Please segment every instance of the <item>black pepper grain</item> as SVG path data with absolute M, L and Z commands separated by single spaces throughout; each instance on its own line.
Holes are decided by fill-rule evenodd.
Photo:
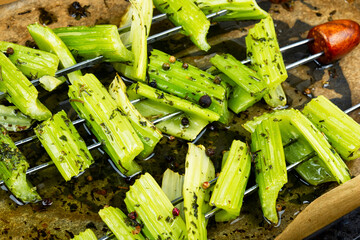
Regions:
M 203 95 L 199 100 L 199 105 L 204 108 L 208 108 L 211 105 L 212 101 L 210 97 L 211 96 L 205 95 Z
M 162 69 L 165 70 L 169 70 L 170 68 L 170 64 L 168 63 L 163 63 L 162 65 Z

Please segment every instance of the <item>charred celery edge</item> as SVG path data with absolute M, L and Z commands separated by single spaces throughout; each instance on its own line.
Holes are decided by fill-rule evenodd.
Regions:
M 170 201 L 157 183 L 149 173 L 146 173 L 135 181 L 134 185 L 130 186 L 130 190 L 126 193 L 125 203 L 129 212 L 137 211 L 138 217 L 144 225 L 143 232 L 145 236 L 151 239 L 187 239 L 186 234 L 186 227 L 184 222 L 180 216 L 173 216 L 172 211 L 174 207 Z
M 0 105 L 0 125 L 2 125 L 7 131 L 11 131 L 15 132 L 22 131 L 26 130 L 30 128 L 34 122 L 32 119 L 20 112 L 20 111 L 17 107 L 13 106 L 8 106 Z
M 101 218 L 109 228 L 114 235 L 115 235 L 117 239 L 130 240 L 145 240 L 145 239 L 141 233 L 135 234 L 134 235 L 135 227 L 130 226 L 131 220 L 118 208 L 117 208 L 110 206 L 105 206 L 104 208 L 99 211 L 99 215 Z
M 142 142 L 129 122 L 105 88 L 93 74 L 86 74 L 78 79 L 74 84 L 70 86 L 68 94 L 70 99 L 71 104 L 81 118 L 84 118 L 99 141 L 103 143 L 102 147 L 103 147 L 117 167 L 123 174 L 130 176 L 141 171 L 141 167 L 133 159 L 144 149 Z
M 40 121 L 45 120 L 51 117 L 51 113 L 38 99 L 38 92 L 37 90 L 20 70 L 0 51 L 0 91 L 6 93 L 6 99 L 10 102 L 14 104 L 23 114 L 27 115 L 32 118 Z
M 253 132 L 257 125 L 261 123 L 265 119 L 270 118 L 274 121 L 282 121 L 281 118 L 286 118 L 300 133 L 309 143 L 330 172 L 339 184 L 343 183 L 347 181 L 351 178 L 349 170 L 338 154 L 328 142 L 318 129 L 299 111 L 294 109 L 290 109 L 288 110 L 282 110 L 276 111 L 270 114 L 265 114 L 252 120 L 245 123 L 243 127 L 250 132 Z
M 143 159 L 150 155 L 153 151 L 155 147 L 162 137 L 162 133 L 149 121 L 139 113 L 136 109 L 130 102 L 126 94 L 126 84 L 122 81 L 120 76 L 116 75 L 114 80 L 112 82 L 109 87 L 109 92 L 112 97 L 116 102 L 117 104 L 126 115 L 131 124 L 144 145 L 144 150 L 137 156 Z
M 207 51 L 210 49 L 210 45 L 207 43 L 206 36 L 210 26 L 210 23 L 203 12 L 190 0 L 176 1 L 178 0 L 153 0 L 154 4 L 157 9 L 161 12 L 167 14 L 169 19 L 177 26 L 182 26 L 184 31 L 187 36 L 189 36 L 193 43 L 202 50 Z
M 40 49 L 48 52 L 56 54 L 59 58 L 61 65 L 65 68 L 70 67 L 76 64 L 76 62 L 73 56 L 65 44 L 53 31 L 53 30 L 46 26 L 43 26 L 37 23 L 31 24 L 27 26 L 29 32 L 32 37 Z M 82 74 L 80 70 L 77 70 L 67 75 L 71 83 L 78 79 Z
M 217 113 L 201 107 L 195 104 L 188 101 L 172 95 L 166 93 L 158 89 L 156 89 L 142 83 L 138 82 L 130 86 L 129 90 L 133 91 L 133 92 L 156 102 L 167 105 L 174 108 L 178 109 L 187 113 L 196 115 L 211 122 L 216 121 L 221 117 Z
M 219 121 L 225 124 L 229 123 L 231 116 L 228 110 L 227 103 L 227 98 L 226 91 L 222 85 L 214 83 L 215 77 L 210 74 L 195 67 L 189 64 L 180 62 L 179 60 L 171 61 L 169 60 L 175 56 L 171 56 L 161 51 L 154 49 L 151 53 L 148 72 L 149 76 L 149 82 L 155 82 L 158 89 L 159 89 L 168 93 L 187 100 L 197 104 L 202 96 L 207 95 L 211 98 L 211 104 L 208 109 L 220 115 Z M 164 64 L 168 64 L 169 69 L 164 68 Z M 186 68 L 182 66 L 186 64 Z
M 73 237 L 72 240 L 96 240 L 98 239 L 94 233 L 91 229 L 86 229 L 86 230 Z
M 249 150 L 246 144 L 238 140 L 233 140 L 230 150 L 227 155 L 224 166 L 221 171 L 210 199 L 210 205 L 223 209 L 231 216 L 235 217 L 239 216 L 245 190 L 250 173 L 251 163 L 251 157 L 249 153 Z
M 329 142 L 342 157 L 343 159 L 348 160 L 352 160 L 356 159 L 360 157 L 360 125 L 352 118 L 346 114 L 334 104 L 324 96 L 321 95 L 316 98 L 312 99 L 304 108 L 302 112 L 318 129 L 326 135 Z
M 89 59 L 100 56 L 104 56 L 104 61 L 109 62 L 121 62 L 132 61 L 134 57 L 132 53 L 125 47 L 121 40 L 116 25 L 95 25 L 93 26 L 76 26 L 57 28 L 53 30 L 56 35 L 63 41 L 73 55 L 77 57 L 81 57 L 85 59 Z
M 59 58 L 54 54 L 43 51 L 8 42 L 0 41 L 0 50 L 5 54 L 8 48 L 12 49 L 13 53 L 8 55 L 8 57 L 19 70 L 26 76 L 32 79 L 40 78 L 40 77 L 48 75 L 50 76 L 54 76 L 58 68 L 59 62 Z
M 189 239 L 195 239 L 200 240 L 207 239 L 207 231 L 206 226 L 207 222 L 204 213 L 209 210 L 209 204 L 205 200 L 210 198 L 210 194 L 209 189 L 205 189 L 202 187 L 203 183 L 215 178 L 215 170 L 213 164 L 206 154 L 205 151 L 205 147 L 201 145 L 197 146 L 191 143 L 187 143 L 189 148 L 186 156 L 185 169 L 184 184 L 183 188 L 184 208 L 185 217 L 188 236 Z
M 68 181 L 73 177 L 78 175 L 90 166 L 94 161 L 84 141 L 72 123 L 67 117 L 66 113 L 62 110 L 46 121 L 40 124 L 34 129 L 37 136 L 59 171 L 66 181 Z
M 287 174 L 286 165 L 280 130 L 277 122 L 267 118 L 262 121 L 251 135 L 252 144 L 251 145 L 251 149 L 255 156 L 255 167 L 256 181 L 259 187 L 258 192 L 264 216 L 273 223 L 278 223 L 278 216 L 276 208 L 276 200 L 280 190 L 287 181 Z
M 36 191 L 36 187 L 33 187 L 31 183 L 26 179 L 26 172 L 29 166 L 29 165 L 24 156 L 19 150 L 8 134 L 5 128 L 0 125 L 0 145 L 1 143 L 0 152 L 0 179 L 3 180 L 6 186 L 11 192 L 15 197 L 19 199 L 25 203 L 32 202 L 36 202 L 42 199 Z

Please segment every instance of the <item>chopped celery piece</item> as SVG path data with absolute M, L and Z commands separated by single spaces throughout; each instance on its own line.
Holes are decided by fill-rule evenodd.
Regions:
M 148 74 L 149 72 L 149 82 L 156 82 L 156 86 L 161 90 L 185 99 L 197 104 L 202 96 L 207 95 L 211 98 L 211 103 L 208 109 L 211 110 L 220 115 L 219 121 L 226 124 L 230 121 L 230 115 L 227 106 L 226 91 L 223 86 L 214 83 L 215 77 L 210 74 L 195 67 L 189 64 L 188 63 L 185 69 L 182 62 L 176 61 L 170 61 L 171 56 L 163 52 L 154 49 L 151 53 Z M 164 63 L 169 65 L 169 69 L 163 68 Z
M 188 238 L 191 239 L 202 240 L 207 238 L 206 222 L 204 208 L 208 210 L 208 202 L 205 201 L 210 195 L 209 189 L 204 189 L 202 186 L 204 182 L 207 182 L 215 178 L 215 170 L 213 164 L 205 152 L 205 147 L 201 145 L 197 146 L 191 143 L 190 142 L 185 164 L 185 173 L 183 191 L 184 205 L 184 209 Z
M 268 104 L 273 107 L 284 106 L 286 103 L 286 97 L 282 89 L 280 84 L 285 81 L 288 75 L 283 60 L 277 40 L 274 24 L 270 14 L 264 19 L 263 19 L 257 24 L 249 30 L 249 34 L 246 38 L 247 56 L 251 59 L 252 67 L 262 78 L 268 84 L 269 94 L 265 98 Z
M 238 140 L 234 140 L 231 146 L 230 150 L 227 155 L 224 166 L 220 173 L 210 200 L 210 204 L 217 207 L 225 210 L 229 214 L 235 217 L 239 216 L 245 190 L 250 173 L 251 163 L 251 157 L 249 153 L 249 150 L 246 144 Z
M 164 172 L 162 180 L 162 189 L 168 198 L 171 200 L 178 199 L 176 198 L 182 197 L 183 186 L 184 180 L 184 175 L 180 175 L 180 174 L 175 172 L 170 169 L 168 169 Z M 179 209 L 181 217 L 185 220 L 184 209 L 184 203 L 182 202 L 178 204 L 175 207 Z
M 354 120 L 340 109 L 324 96 L 318 96 L 317 98 L 313 99 L 306 105 L 302 111 L 313 124 L 322 132 L 327 136 L 329 142 L 342 157 L 343 159 L 348 160 L 352 160 L 356 159 L 360 157 L 360 125 Z
M 166 120 L 160 122 L 155 126 L 164 133 L 180 138 L 190 141 L 194 140 L 198 135 L 201 131 L 209 122 L 197 116 L 192 114 L 183 113 L 181 114 Z M 139 111 L 141 115 L 151 121 L 164 116 L 178 111 L 178 110 L 167 105 L 161 104 L 151 100 L 145 99 L 135 104 L 135 108 Z M 132 91 L 127 91 L 130 100 L 141 98 L 141 96 Z M 187 118 L 189 124 L 184 126 L 181 122 L 183 118 Z
M 16 146 L 8 134 L 4 127 L 0 126 L 0 145 L 1 143 L 0 152 L 0 179 L 3 180 L 6 186 L 12 193 L 16 197 L 25 203 L 30 202 L 35 202 L 42 199 L 41 198 L 36 191 L 36 187 L 33 187 L 30 182 L 26 178 L 26 172 L 29 165 L 23 155 Z
M 64 82 L 66 81 L 66 78 L 63 76 L 58 78 L 51 76 L 44 76 L 39 79 L 39 81 L 40 85 L 46 90 L 50 92 L 51 91 L 52 91 Z
M 98 239 L 94 233 L 91 229 L 86 229 L 85 231 L 80 233 L 80 234 L 77 235 L 72 238 L 72 240 L 96 240 Z
M 0 91 L 6 93 L 6 99 L 13 104 L 23 113 L 34 119 L 41 121 L 41 120 L 45 120 L 51 117 L 51 113 L 38 99 L 38 92 L 37 90 L 20 70 L 0 51 Z
M 22 114 L 18 108 L 14 106 L 8 106 L 0 105 L 0 125 L 1 125 L 6 128 L 7 131 L 14 131 L 14 132 L 26 130 L 30 128 L 34 121 L 26 115 Z
M 274 223 L 278 223 L 278 217 L 276 209 L 276 200 L 279 192 L 282 187 L 287 181 L 287 172 L 280 130 L 277 122 L 272 119 L 265 119 L 259 124 L 251 135 L 252 143 L 251 148 L 252 152 L 256 154 L 255 161 L 255 165 L 256 181 L 259 187 L 259 196 L 264 216 L 270 221 Z
M 129 212 L 135 211 L 138 215 L 138 217 L 144 225 L 143 232 L 146 237 L 150 239 L 186 239 L 186 227 L 184 222 L 180 216 L 173 216 L 172 212 L 174 208 L 170 201 L 157 183 L 149 173 L 146 173 L 134 182 L 136 183 L 131 186 L 129 191 L 126 194 L 125 203 Z
M 162 13 L 166 13 L 171 22 L 172 22 L 177 26 L 182 26 L 183 29 L 186 35 L 188 35 L 194 44 L 202 50 L 206 51 L 210 49 L 210 46 L 207 42 L 206 37 L 210 24 L 204 13 L 194 4 L 192 0 L 184 0 L 180 1 L 176 0 L 153 0 L 154 4 L 157 9 Z
M 139 155 L 140 158 L 145 158 L 150 155 L 153 151 L 156 145 L 160 140 L 162 136 L 161 132 L 149 121 L 139 113 L 136 109 L 130 102 L 126 94 L 126 87 L 125 83 L 121 80 L 120 76 L 117 75 L 109 87 L 109 94 L 113 97 L 117 104 L 126 115 L 131 124 L 144 145 L 144 149 Z
M 303 137 L 304 137 L 311 146 L 321 160 L 323 165 L 331 174 L 338 183 L 343 183 L 347 181 L 351 178 L 347 167 L 338 154 L 318 129 L 312 124 L 310 120 L 306 118 L 303 114 L 297 110 L 291 109 L 287 110 L 276 111 L 271 114 L 265 114 L 255 119 L 244 124 L 244 128 L 249 131 L 253 132 L 257 125 L 261 123 L 265 119 L 271 118 L 274 121 L 280 121 L 287 120 L 299 133 Z
M 62 110 L 46 121 L 42 122 L 35 128 L 35 132 L 40 141 L 55 164 L 59 171 L 66 181 L 68 181 L 73 177 L 78 175 L 90 166 L 94 161 L 84 141 L 81 137 L 72 123 L 67 117 L 66 113 Z
M 230 0 L 232 1 L 226 0 L 193 0 L 197 6 L 201 8 L 202 11 L 206 14 L 212 13 L 214 12 L 218 12 L 225 9 L 229 11 L 226 15 L 214 18 L 214 21 L 219 22 L 217 21 L 242 20 L 255 20 L 264 18 L 268 15 L 266 11 L 262 10 L 257 4 L 256 0 Z
M 120 171 L 125 175 L 129 176 L 141 171 L 140 166 L 133 160 L 144 148 L 142 142 L 129 122 L 105 88 L 93 74 L 87 74 L 78 79 L 74 84 L 69 87 L 69 93 L 70 102 L 81 118 L 84 118 L 94 134 L 103 144 L 103 147 Z
M 56 54 L 59 58 L 61 65 L 65 68 L 72 66 L 76 64 L 76 62 L 73 56 L 65 44 L 49 27 L 43 26 L 37 23 L 33 24 L 27 26 L 28 30 L 33 38 L 40 49 L 48 52 Z M 82 74 L 80 70 L 72 72 L 67 75 L 71 83 L 78 79 Z
M 145 239 L 141 233 L 139 233 L 135 234 L 135 226 L 130 225 L 132 224 L 131 219 L 123 213 L 120 209 L 109 206 L 105 207 L 99 211 L 99 214 L 101 218 L 106 224 L 112 232 L 116 237 L 117 239 L 126 240 L 141 240 Z
M 81 57 L 85 59 L 90 59 L 102 55 L 105 61 L 110 62 L 119 62 L 130 61 L 133 59 L 133 55 L 130 51 L 126 49 L 120 38 L 116 25 L 96 25 L 94 26 L 78 26 L 66 27 L 58 28 L 53 30 L 56 35 L 61 39 L 72 53 L 74 57 Z
M 58 68 L 59 62 L 59 58 L 54 54 L 39 50 L 27 47 L 12 43 L 0 41 L 0 50 L 5 54 L 8 48 L 12 49 L 13 53 L 8 55 L 8 57 L 19 70 L 26 76 L 32 79 L 39 78 L 46 75 L 54 76 Z
M 178 109 L 187 113 L 196 115 L 210 122 L 219 120 L 219 115 L 211 110 L 203 108 L 195 104 L 188 101 L 164 92 L 158 89 L 153 88 L 145 84 L 139 82 L 130 86 L 129 90 L 134 92 L 142 96 L 152 100 L 158 103 L 164 104 L 174 108 Z
M 153 4 L 152 0 L 130 0 L 131 4 L 132 12 L 132 18 L 130 34 L 129 39 L 130 37 L 132 47 L 131 49 L 134 56 L 133 65 L 118 64 L 114 64 L 116 70 L 124 74 L 125 76 L 135 80 L 146 82 L 146 73 L 148 56 L 147 55 L 147 38 L 149 34 L 151 26 L 152 20 L 153 8 Z

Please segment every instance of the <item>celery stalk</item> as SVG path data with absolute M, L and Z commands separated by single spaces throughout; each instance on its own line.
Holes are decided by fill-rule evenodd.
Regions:
M 90 59 L 102 55 L 105 61 L 110 62 L 119 62 L 130 61 L 133 59 L 133 55 L 130 51 L 126 49 L 120 38 L 116 25 L 96 25 L 94 26 L 78 26 L 66 27 L 58 28 L 53 30 L 56 35 L 61 39 L 72 53 L 74 57 L 81 57 L 85 59 Z
M 84 141 L 80 136 L 73 124 L 67 117 L 66 113 L 64 111 L 60 111 L 50 119 L 40 124 L 35 128 L 35 132 L 40 141 L 55 164 L 59 171 L 66 181 L 69 181 L 72 177 L 77 175 L 89 167 L 94 161 Z
M 26 115 L 22 114 L 18 108 L 14 106 L 8 106 L 0 105 L 0 125 L 1 125 L 6 128 L 7 131 L 14 131 L 14 132 L 26 130 L 30 128 L 34 121 Z
M 130 38 L 132 46 L 132 52 L 134 56 L 133 64 L 131 66 L 123 64 L 114 64 L 115 69 L 131 79 L 137 80 L 145 82 L 146 80 L 146 73 L 148 56 L 147 55 L 147 38 L 149 34 L 152 22 L 153 4 L 152 0 L 130 0 L 131 4 L 132 12 L 132 18 L 130 34 L 129 38 Z
M 251 61 L 252 66 L 267 84 L 269 91 L 269 95 L 264 98 L 270 106 L 275 107 L 286 105 L 286 97 L 282 89 L 280 84 L 285 81 L 288 75 L 283 60 L 277 40 L 275 29 L 271 15 L 262 20 L 252 28 L 249 30 L 249 34 L 246 38 L 247 54 Z
M 214 18 L 214 21 L 219 22 L 217 21 L 222 21 L 237 20 L 235 21 L 244 20 L 255 20 L 264 18 L 268 15 L 266 11 L 262 10 L 257 4 L 255 0 L 230 0 L 232 1 L 226 0 L 193 0 L 196 5 L 201 8 L 204 13 L 207 14 L 220 11 L 225 9 L 229 11 L 226 15 Z
M 73 56 L 65 44 L 49 27 L 43 26 L 37 23 L 33 24 L 27 26 L 28 30 L 38 46 L 42 50 L 52 53 L 56 54 L 59 58 L 61 65 L 65 68 L 72 66 L 76 64 L 76 62 Z M 71 83 L 78 79 L 82 75 L 80 70 L 72 72 L 67 75 Z
M 97 238 L 93 231 L 90 229 L 86 229 L 85 231 L 80 233 L 72 238 L 72 240 L 97 240 Z
M 180 216 L 173 216 L 172 212 L 174 208 L 170 201 L 157 183 L 149 173 L 146 173 L 134 182 L 136 183 L 131 186 L 129 191 L 126 194 L 125 203 L 129 212 L 135 211 L 138 215 L 138 217 L 144 225 L 143 232 L 146 237 L 150 239 L 186 239 L 186 227 L 184 222 Z
M 255 165 L 256 181 L 259 186 L 259 196 L 264 216 L 270 221 L 274 223 L 278 223 L 278 217 L 276 209 L 276 200 L 279 192 L 282 187 L 287 181 L 287 173 L 285 160 L 280 131 L 279 127 L 277 122 L 270 119 L 265 119 L 259 124 L 251 135 L 252 143 L 251 148 L 252 152 L 256 154 L 255 161 Z
M 8 57 L 19 70 L 26 76 L 32 79 L 40 78 L 41 77 L 47 75 L 51 76 L 55 76 L 55 72 L 57 71 L 59 62 L 59 58 L 54 54 L 39 50 L 27 47 L 12 43 L 0 41 L 0 50 L 5 54 L 8 48 L 12 49 L 13 53 L 8 55 Z
M 41 121 L 41 120 L 45 120 L 51 117 L 51 113 L 38 99 L 38 92 L 34 86 L 31 83 L 11 61 L 0 51 L 0 91 L 6 93 L 6 99 L 13 104 L 23 113 L 34 119 Z
M 105 88 L 95 76 L 91 74 L 87 74 L 78 79 L 74 84 L 69 87 L 69 93 L 70 102 L 81 118 L 86 119 L 87 123 L 91 128 L 96 137 L 103 143 L 103 147 L 120 171 L 128 176 L 132 175 L 141 170 L 140 166 L 133 160 L 144 148 L 142 143 L 135 131 L 129 122 Z
M 210 122 L 219 120 L 219 115 L 213 111 L 200 107 L 200 106 L 180 98 L 166 93 L 158 89 L 156 89 L 142 83 L 138 82 L 138 83 L 131 85 L 129 89 L 130 90 L 142 96 L 152 100 L 156 102 L 164 104 L 180 110 L 186 113 L 193 114 L 203 118 L 204 119 Z
M 180 175 L 180 174 L 175 172 L 170 169 L 168 169 L 164 172 L 162 180 L 162 185 L 161 187 L 164 192 L 168 198 L 169 199 L 173 200 L 178 198 L 182 196 L 183 185 L 184 181 L 184 175 Z M 174 206 L 179 209 L 181 217 L 185 220 L 184 210 L 184 206 L 183 202 L 182 202 Z
M 185 0 L 181 1 L 173 0 L 157 0 L 153 1 L 156 8 L 163 13 L 166 13 L 171 22 L 172 22 L 177 26 L 182 26 L 185 34 L 189 36 L 193 43 L 202 50 L 206 51 L 210 49 L 210 45 L 207 43 L 206 38 L 207 33 L 210 26 L 210 23 L 203 12 L 194 4 L 192 0 Z
M 41 198 L 36 191 L 36 187 L 33 187 L 30 182 L 26 178 L 26 172 L 29 165 L 23 155 L 16 146 L 8 134 L 4 127 L 0 126 L 0 145 L 1 143 L 0 152 L 0 179 L 3 180 L 8 189 L 14 194 L 14 196 L 21 200 L 25 203 L 30 202 L 35 202 L 42 199 Z
M 66 78 L 63 76 L 57 78 L 52 76 L 49 76 L 45 75 L 47 76 L 43 76 L 39 79 L 39 83 L 45 90 L 49 91 L 49 92 L 54 90 L 55 89 L 64 82 L 66 81 Z
M 151 53 L 148 74 L 149 72 L 149 82 L 156 82 L 157 88 L 161 90 L 192 102 L 197 103 L 202 96 L 207 95 L 211 98 L 212 102 L 208 109 L 211 110 L 220 115 L 219 121 L 226 124 L 230 121 L 230 115 L 227 107 L 226 90 L 220 85 L 214 83 L 214 76 L 187 63 L 187 68 L 183 68 L 183 63 L 176 61 L 170 61 L 170 55 L 154 49 Z M 163 64 L 169 64 L 170 68 L 167 70 L 163 69 Z
M 162 132 L 170 135 L 190 141 L 194 140 L 198 135 L 201 131 L 209 122 L 201 117 L 199 117 L 193 114 L 183 113 L 181 114 L 166 120 L 160 122 L 156 125 L 158 129 Z M 151 100 L 145 99 L 140 102 L 135 104 L 135 108 L 139 111 L 141 115 L 151 121 L 164 116 L 179 111 L 174 108 L 167 105 L 161 104 Z M 130 100 L 138 99 L 142 97 L 141 96 L 132 91 L 127 91 Z M 189 122 L 189 124 L 184 126 L 182 123 L 182 118 L 186 118 Z
M 343 159 L 348 160 L 352 160 L 356 159 L 360 157 L 360 125 L 349 116 L 342 111 L 335 105 L 324 96 L 318 96 L 317 98 L 313 99 L 306 105 L 302 111 L 313 124 L 322 132 L 327 136 L 329 142 L 342 157 Z
M 232 144 L 225 163 L 223 168 L 220 173 L 210 200 L 210 204 L 217 207 L 225 210 L 229 214 L 235 217 L 239 215 L 242 204 L 244 194 L 248 179 L 250 174 L 251 162 L 251 157 L 249 153 L 249 150 L 246 144 L 238 140 L 234 140 Z
M 136 109 L 130 102 L 126 94 L 126 86 L 119 76 L 117 75 L 109 87 L 109 92 L 117 104 L 126 115 L 131 124 L 144 145 L 144 149 L 139 155 L 140 158 L 145 158 L 152 153 L 156 145 L 160 140 L 162 136 L 161 132 L 149 121 L 139 113 Z
M 185 164 L 185 173 L 183 190 L 184 206 L 185 216 L 188 238 L 191 239 L 202 240 L 207 238 L 206 222 L 204 214 L 204 208 L 208 208 L 208 204 L 204 200 L 210 196 L 209 189 L 206 190 L 202 187 L 203 183 L 209 181 L 215 177 L 215 172 L 213 164 L 207 156 L 205 152 L 205 147 L 201 145 L 197 146 L 191 143 L 190 142 Z
M 106 224 L 112 232 L 116 237 L 117 239 L 126 240 L 141 240 L 145 239 L 141 233 L 136 234 L 134 233 L 135 229 L 135 227 L 131 225 L 131 219 L 128 218 L 120 209 L 109 206 L 105 207 L 99 211 L 99 214 L 101 218 Z

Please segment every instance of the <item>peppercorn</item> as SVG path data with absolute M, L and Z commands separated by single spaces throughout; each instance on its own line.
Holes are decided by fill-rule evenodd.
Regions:
M 181 119 L 181 123 L 184 127 L 185 126 L 189 125 L 189 119 L 186 117 L 184 117 Z
M 173 216 L 175 217 L 179 216 L 180 212 L 180 210 L 178 208 L 174 207 L 172 211 Z
M 128 212 L 128 217 L 133 220 L 135 220 L 137 217 L 138 216 L 136 212 L 134 211 L 129 213 Z
M 154 80 L 150 82 L 149 81 L 149 86 L 155 88 L 157 88 L 157 84 L 155 80 Z
M 210 97 L 211 96 L 205 95 L 203 95 L 199 100 L 199 105 L 204 108 L 208 108 L 211 105 L 212 101 Z
M 162 69 L 165 70 L 169 70 L 170 68 L 170 64 L 168 63 L 163 63 L 162 65 Z
M 14 49 L 10 47 L 8 47 L 6 51 L 6 54 L 10 55 L 14 54 Z
M 189 66 L 188 63 L 184 62 L 182 65 L 183 70 L 184 69 L 188 69 Z
M 210 157 L 214 155 L 215 154 L 215 150 L 212 148 L 207 148 L 205 152 L 208 157 Z
M 170 56 L 169 59 L 170 64 L 171 63 L 175 63 L 176 62 L 176 58 L 174 56 Z
M 215 84 L 220 84 L 222 80 L 220 77 L 221 76 L 216 76 L 213 81 Z

